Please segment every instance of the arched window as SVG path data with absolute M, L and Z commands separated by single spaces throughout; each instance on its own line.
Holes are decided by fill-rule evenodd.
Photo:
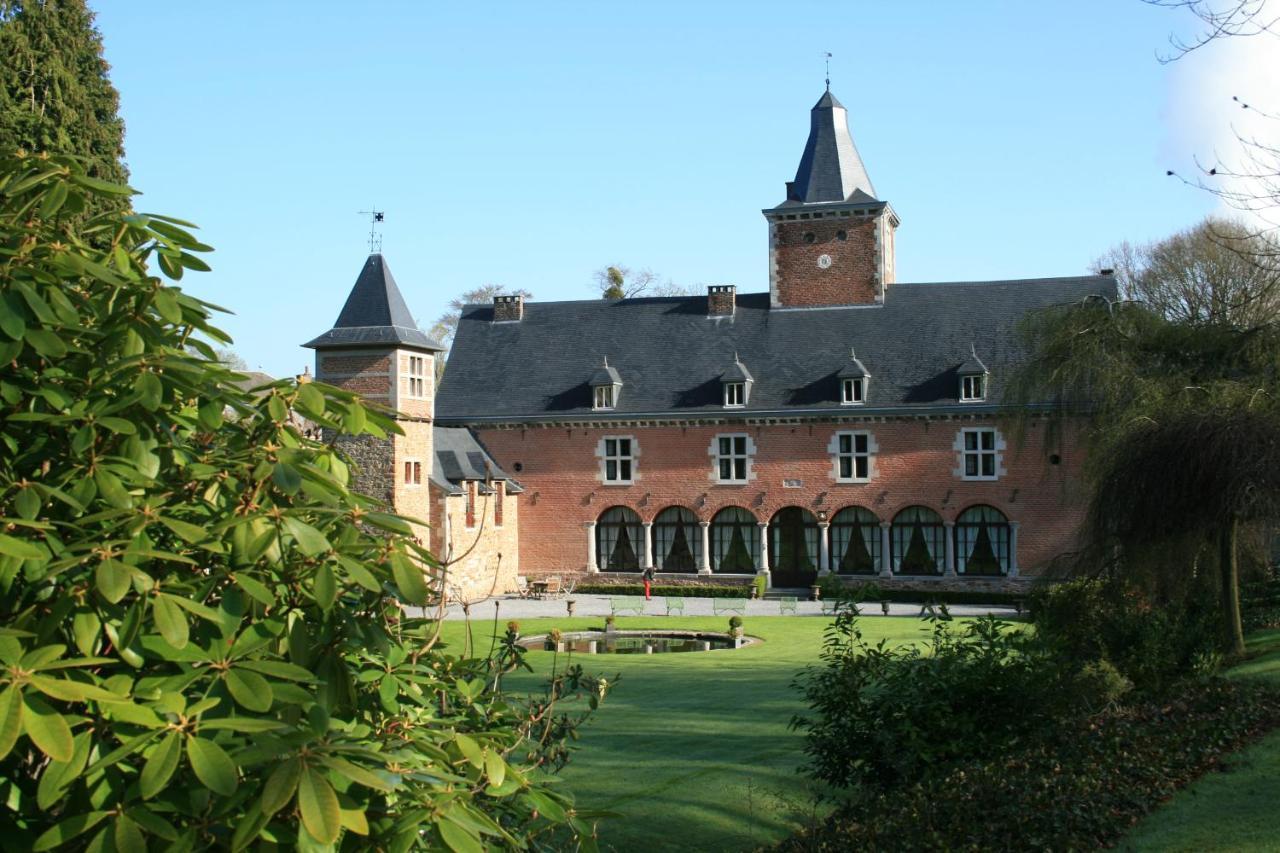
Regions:
M 839 574 L 874 574 L 879 572 L 882 566 L 881 543 L 881 533 L 878 516 L 863 507 L 848 507 L 840 511 L 833 517 L 830 528 L 832 569 Z
M 998 510 L 990 506 L 981 505 L 968 508 L 958 517 L 955 527 L 956 549 L 955 561 L 957 574 L 973 576 L 1000 576 L 1008 573 L 1010 561 L 1010 528 L 1007 518 Z
M 711 522 L 710 533 L 712 547 L 711 564 L 713 571 L 727 573 L 756 573 L 760 549 L 760 538 L 756 518 L 748 511 L 739 507 L 727 507 L 716 514 Z
M 906 575 L 941 575 L 945 566 L 945 529 L 940 516 L 932 510 L 922 506 L 912 506 L 901 511 L 893 520 L 891 533 L 892 565 L 894 573 Z
M 653 525 L 654 545 L 655 549 L 654 562 L 657 570 L 667 572 L 696 572 L 701 564 L 702 539 L 698 521 L 694 513 L 685 507 L 675 506 L 665 509 L 657 515 Z
M 596 525 L 596 551 L 597 565 L 601 571 L 639 571 L 644 547 L 643 532 L 639 516 L 632 510 L 621 506 L 608 509 L 600 515 Z
M 811 583 L 816 576 L 819 553 L 819 530 L 815 516 L 804 508 L 792 506 L 780 509 L 772 518 L 769 525 L 769 559 L 773 585 L 783 587 L 803 586 Z

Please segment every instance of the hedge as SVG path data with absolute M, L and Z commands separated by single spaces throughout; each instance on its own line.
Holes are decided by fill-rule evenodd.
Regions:
M 651 588 L 651 594 L 656 595 L 674 597 L 745 598 L 749 597 L 751 587 L 747 585 L 734 586 L 709 584 L 671 585 L 654 584 Z M 580 594 L 613 595 L 619 596 L 632 595 L 644 595 L 643 584 L 611 584 L 585 583 L 576 585 L 574 592 Z
M 1077 850 L 1106 848 L 1115 843 L 1137 818 L 1200 775 L 1219 766 L 1225 756 L 1280 725 L 1280 692 L 1268 685 L 1218 680 L 1183 685 L 1174 698 L 1145 702 L 1063 722 L 1024 740 L 1023 746 L 983 760 L 964 763 L 888 792 L 862 791 L 824 823 L 777 846 L 776 851 L 843 851 L 887 849 L 983 851 L 992 849 Z

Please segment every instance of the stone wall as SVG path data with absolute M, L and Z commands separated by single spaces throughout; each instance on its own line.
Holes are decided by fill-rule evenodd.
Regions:
M 368 435 L 356 436 L 338 435 L 335 445 L 348 459 L 352 468 L 352 483 L 353 491 L 390 504 L 394 501 L 396 486 L 395 472 L 390 462 L 393 457 L 393 438 L 380 439 Z M 325 435 L 325 441 L 331 440 L 331 436 Z
M 439 560 L 448 562 L 447 577 L 450 597 L 455 600 L 476 601 L 516 590 L 520 559 L 518 495 L 503 495 L 501 511 L 502 525 L 495 523 L 498 493 L 476 496 L 474 527 L 467 527 L 467 503 L 465 495 L 447 495 L 438 487 L 433 485 L 430 490 L 435 498 L 438 522 L 433 526 L 431 548 Z

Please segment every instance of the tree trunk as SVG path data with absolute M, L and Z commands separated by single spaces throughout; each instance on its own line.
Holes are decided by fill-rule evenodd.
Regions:
M 1237 543 L 1238 522 L 1232 518 L 1221 531 L 1219 556 L 1221 585 L 1221 601 L 1224 620 L 1224 649 L 1229 655 L 1242 656 L 1245 652 L 1240 608 Z

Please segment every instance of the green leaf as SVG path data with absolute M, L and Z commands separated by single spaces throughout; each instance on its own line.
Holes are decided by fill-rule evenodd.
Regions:
M 422 605 L 427 603 L 429 592 L 422 570 L 417 566 L 404 554 L 395 551 L 390 558 L 393 575 L 396 585 L 404 599 L 411 604 Z
M 21 732 L 23 705 L 21 689 L 11 685 L 0 692 L 0 759 L 4 758 L 10 752 Z
M 154 596 L 152 606 L 155 623 L 165 641 L 177 649 L 182 649 L 187 645 L 189 638 L 189 624 L 181 607 L 175 602 L 171 596 L 162 593 Z
M 273 815 L 289 802 L 298 786 L 302 771 L 301 760 L 293 758 L 277 766 L 264 783 L 261 798 L 261 811 L 267 815 Z
M 69 762 L 73 756 L 74 746 L 72 733 L 68 724 L 64 717 L 36 696 L 25 694 L 23 698 L 25 712 L 22 717 L 23 727 L 34 744 L 54 761 Z
M 154 411 L 160 407 L 163 396 L 163 387 L 159 378 L 153 373 L 149 371 L 141 372 L 134 384 L 134 390 L 138 397 L 139 403 L 148 410 Z
M 272 479 L 276 486 L 286 494 L 291 495 L 296 494 L 302 486 L 302 478 L 296 468 L 280 461 L 273 467 Z
M 225 683 L 234 700 L 248 710 L 262 712 L 269 711 L 274 697 L 270 684 L 266 679 L 254 672 L 242 670 L 238 667 L 233 667 L 226 672 Z
M 304 827 L 313 838 L 321 843 L 332 844 L 338 837 L 341 827 L 340 809 L 336 794 L 322 772 L 309 766 L 302 774 L 298 784 L 298 803 Z
M 67 354 L 67 348 L 61 337 L 54 332 L 43 329 L 28 327 L 23 337 L 26 342 L 42 356 L 51 359 L 57 359 Z
M 352 763 L 335 755 L 322 755 L 318 758 L 321 762 L 341 775 L 361 785 L 381 791 L 389 791 L 395 789 L 395 783 L 376 774 L 368 769 Z
M 337 595 L 336 580 L 331 565 L 327 562 L 322 564 L 316 569 L 313 591 L 313 596 L 317 604 L 323 611 L 327 611 L 332 607 Z
M 33 674 L 28 682 L 42 693 L 60 701 L 77 702 L 98 701 L 119 702 L 123 697 L 94 685 L 62 678 L 54 678 Z
M 413 535 L 413 530 L 410 524 L 399 516 L 383 513 L 372 512 L 366 514 L 363 519 L 367 523 L 388 531 L 405 535 Z
M 276 602 L 275 597 L 265 585 L 245 573 L 239 572 L 232 577 L 235 583 L 256 601 L 269 607 L 273 607 Z
M 224 718 L 203 719 L 200 723 L 200 730 L 226 730 L 244 733 L 258 733 L 289 728 L 286 724 L 274 720 L 248 717 L 222 717 Z
M 288 418 L 288 410 L 283 400 L 274 391 L 268 399 L 268 412 L 273 421 L 280 423 L 284 423 Z
M 72 624 L 73 634 L 77 649 L 84 655 L 92 655 L 95 650 L 99 635 L 101 631 L 101 622 L 97 614 L 91 610 L 80 610 L 74 615 Z
M 159 517 L 158 521 L 187 543 L 195 544 L 203 541 L 208 538 L 208 533 L 205 528 L 181 520 L 164 517 Z
M 223 423 L 223 413 L 224 407 L 222 403 L 215 401 L 210 401 L 201 404 L 198 410 L 198 419 L 202 427 L 210 431 L 219 429 Z
M 32 485 L 19 490 L 14 499 L 14 505 L 20 517 L 30 520 L 35 518 L 39 512 L 42 502 L 38 492 Z
M 68 789 L 82 773 L 89 758 L 94 733 L 90 731 L 83 731 L 74 738 L 74 754 L 71 762 L 49 762 L 41 776 L 37 791 L 37 805 L 43 810 L 49 810 L 65 796 Z
M 118 603 L 129 590 L 132 577 L 132 571 L 128 566 L 118 560 L 107 558 L 100 563 L 95 572 L 95 579 L 97 588 L 101 595 L 109 602 L 113 604 Z
M 114 826 L 114 839 L 116 851 L 145 851 L 147 847 L 145 838 L 136 823 L 124 815 L 117 815 Z
M 491 785 L 497 786 L 501 786 L 506 776 L 506 763 L 501 755 L 492 749 L 486 751 L 484 758 L 485 773 Z
M 297 681 L 307 682 L 314 681 L 315 677 L 312 672 L 300 666 L 281 661 L 252 659 L 236 661 L 235 668 L 250 670 L 274 677 Z
M 139 778 L 140 788 L 143 799 L 150 799 L 162 791 L 177 768 L 182 753 L 181 734 L 176 731 L 170 731 L 152 751 L 143 768 Z
M 313 385 L 309 383 L 304 383 L 298 386 L 298 402 L 316 415 L 323 415 L 325 408 L 325 402 L 323 393 Z
M 235 765 L 225 751 L 217 744 L 210 740 L 201 737 L 187 736 L 187 753 L 190 764 L 198 779 L 211 790 L 224 796 L 233 794 L 237 786 L 237 778 Z
M 383 587 L 374 574 L 361 562 L 349 557 L 339 555 L 339 561 L 351 579 L 364 588 L 376 593 L 383 593 Z
M 33 853 L 38 853 L 58 847 L 88 831 L 112 814 L 106 811 L 93 811 L 70 817 L 56 824 L 37 838 L 32 848 Z
M 296 518 L 290 517 L 284 517 L 283 523 L 286 530 L 294 537 L 299 549 L 307 556 L 316 556 L 331 550 L 330 544 L 326 538 L 320 531 L 308 524 Z
M 476 768 L 483 768 L 484 750 L 472 738 L 464 734 L 456 733 L 454 739 L 465 759 Z
M 25 560 L 32 559 L 38 560 L 46 557 L 45 552 L 33 543 L 4 534 L 0 534 L 0 554 L 14 557 Z
M 133 503 L 132 497 L 124 487 L 120 480 L 114 474 L 102 467 L 97 467 L 94 473 L 93 479 L 98 488 L 100 496 L 111 506 L 121 509 L 127 509 L 132 507 Z
M 479 836 L 470 829 L 451 819 L 450 814 L 446 812 L 436 824 L 440 837 L 448 848 L 456 853 L 483 853 L 484 848 L 480 841 Z
M 130 435 L 136 434 L 136 427 L 132 422 L 122 418 L 108 416 L 98 417 L 96 422 L 101 426 L 117 434 Z
M 182 321 L 182 312 L 174 292 L 168 288 L 161 288 L 156 290 L 153 296 L 154 300 L 154 305 L 159 315 L 168 322 L 176 324 Z

